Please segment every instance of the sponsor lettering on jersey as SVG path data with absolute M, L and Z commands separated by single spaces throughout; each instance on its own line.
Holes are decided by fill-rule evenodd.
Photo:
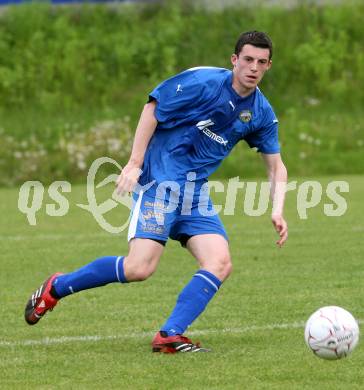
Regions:
M 211 131 L 208 127 L 214 125 L 214 122 L 210 119 L 202 121 L 201 121 L 196 124 L 197 127 L 207 136 L 213 140 L 225 146 L 227 145 L 228 141 L 229 140 L 224 140 L 224 138 Z

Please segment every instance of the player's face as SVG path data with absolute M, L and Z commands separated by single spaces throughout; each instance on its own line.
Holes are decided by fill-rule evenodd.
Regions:
M 237 92 L 239 94 L 243 96 L 249 94 L 256 87 L 263 77 L 265 72 L 270 68 L 272 62 L 269 58 L 269 49 L 265 48 L 259 48 L 249 44 L 243 45 L 243 47 L 239 54 L 240 55 L 233 54 L 231 58 L 233 66 L 233 87 Z

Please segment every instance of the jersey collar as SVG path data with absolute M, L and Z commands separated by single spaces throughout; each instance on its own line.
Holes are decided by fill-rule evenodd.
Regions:
M 250 94 L 244 97 L 242 97 L 236 92 L 232 86 L 233 78 L 233 72 L 229 70 L 229 74 L 227 78 L 227 87 L 234 97 L 239 103 L 245 100 L 248 100 L 252 98 L 254 99 L 254 96 L 256 92 L 257 88 L 256 86 L 254 90 L 251 94 Z

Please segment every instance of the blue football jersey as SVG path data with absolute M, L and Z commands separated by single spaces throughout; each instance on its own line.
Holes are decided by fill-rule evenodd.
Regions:
M 157 103 L 155 113 L 158 125 L 147 149 L 139 182 L 142 186 L 155 180 L 155 186 L 166 181 L 173 181 L 179 183 L 182 192 L 188 172 L 194 172 L 195 192 L 199 191 L 201 186 L 216 169 L 222 161 L 239 141 L 245 140 L 249 146 L 267 154 L 279 153 L 280 149 L 278 139 L 278 122 L 270 104 L 258 88 L 250 95 L 243 98 L 236 93 L 232 86 L 232 71 L 223 68 L 207 67 L 200 67 L 187 70 L 166 80 L 156 87 L 149 95 L 149 101 L 154 99 Z

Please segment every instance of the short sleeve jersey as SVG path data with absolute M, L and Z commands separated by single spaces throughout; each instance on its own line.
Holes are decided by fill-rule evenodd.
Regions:
M 154 180 L 158 184 L 165 181 L 175 181 L 183 187 L 189 172 L 195 173 L 196 191 L 201 187 L 238 142 L 244 140 L 252 147 L 265 154 L 279 153 L 280 149 L 278 139 L 278 122 L 270 104 L 258 88 L 250 95 L 243 98 L 236 93 L 232 86 L 232 71 L 223 68 L 207 67 L 199 67 L 187 70 L 161 83 L 149 94 L 149 100 L 156 100 L 155 116 L 158 122 L 157 127 L 146 152 L 140 184 L 144 185 Z

